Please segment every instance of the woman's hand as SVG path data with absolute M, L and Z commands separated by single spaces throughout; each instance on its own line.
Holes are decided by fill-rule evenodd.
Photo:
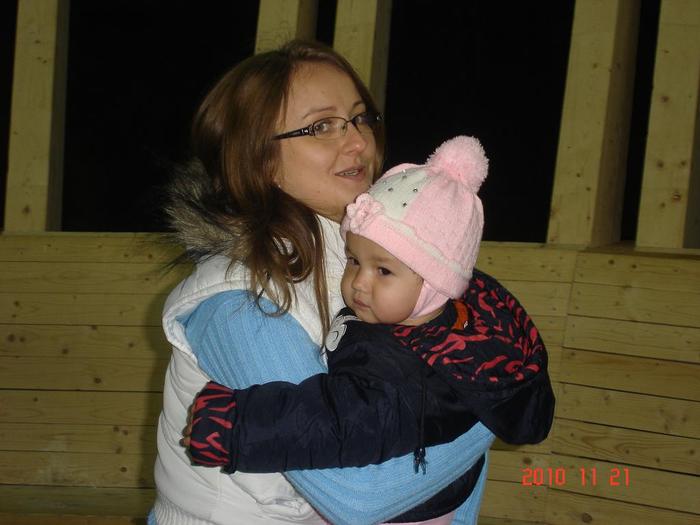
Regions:
M 185 448 L 189 449 L 190 443 L 190 438 L 192 431 L 192 424 L 195 402 L 193 402 L 190 406 L 188 411 L 187 424 L 182 433 L 184 437 L 180 441 L 181 446 L 185 447 Z

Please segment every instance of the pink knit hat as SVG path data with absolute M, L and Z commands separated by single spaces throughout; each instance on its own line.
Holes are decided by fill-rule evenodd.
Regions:
M 436 310 L 449 299 L 461 296 L 467 288 L 478 253 L 484 222 L 482 203 L 476 194 L 487 174 L 488 160 L 479 141 L 473 137 L 459 136 L 444 142 L 428 159 L 425 165 L 401 164 L 389 170 L 365 193 L 348 206 L 346 215 L 341 225 L 343 239 L 349 231 L 376 242 L 422 277 L 424 282 L 416 307 L 410 317 L 415 318 Z

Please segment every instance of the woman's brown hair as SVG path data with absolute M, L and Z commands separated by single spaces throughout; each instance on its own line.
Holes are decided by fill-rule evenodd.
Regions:
M 337 67 L 351 78 L 367 109 L 376 112 L 377 108 L 368 90 L 350 64 L 333 49 L 318 43 L 294 40 L 278 49 L 253 56 L 240 63 L 224 75 L 205 97 L 194 118 L 191 135 L 193 152 L 209 178 L 211 187 L 202 206 L 207 219 L 228 230 L 235 240 L 224 252 L 235 262 L 243 263 L 249 272 L 250 290 L 259 299 L 264 291 L 278 306 L 277 314 L 288 312 L 294 298 L 294 284 L 313 276 L 319 315 L 324 336 L 329 329 L 330 317 L 324 258 L 324 242 L 320 225 L 313 210 L 280 190 L 275 181 L 279 160 L 279 143 L 272 139 L 280 115 L 284 113 L 294 72 L 301 64 L 322 63 Z M 384 148 L 384 128 L 380 125 L 375 133 L 378 161 L 375 165 L 380 166 Z

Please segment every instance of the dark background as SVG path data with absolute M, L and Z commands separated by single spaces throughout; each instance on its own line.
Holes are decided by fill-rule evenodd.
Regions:
M 440 142 L 460 133 L 480 137 L 490 159 L 490 174 L 481 191 L 486 213 L 485 240 L 545 241 L 565 81 L 574 0 L 555 0 L 538 2 L 394 0 L 393 4 L 385 115 L 388 132 L 387 167 L 400 162 L 422 163 Z M 189 121 L 201 97 L 224 71 L 253 52 L 258 8 L 258 1 L 202 0 L 71 0 L 64 176 L 63 229 L 69 231 L 161 231 L 166 228 L 160 212 L 163 185 L 167 182 L 173 164 L 186 159 Z M 634 238 L 645 143 L 659 5 L 659 0 L 642 1 L 636 85 L 623 218 L 623 239 Z M 3 208 L 16 8 L 17 0 L 0 2 L 0 139 L 1 199 Z M 319 0 L 318 39 L 332 44 L 336 2 Z

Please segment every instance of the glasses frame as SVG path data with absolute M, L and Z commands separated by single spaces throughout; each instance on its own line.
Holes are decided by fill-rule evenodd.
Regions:
M 314 122 L 308 126 L 273 136 L 273 140 L 280 140 L 297 137 L 306 136 L 317 136 L 313 128 L 321 122 L 330 118 L 340 119 L 344 121 L 344 126 L 341 128 L 342 132 L 339 138 L 345 137 L 350 122 L 361 134 L 356 121 L 363 116 L 368 116 L 373 117 L 373 121 L 370 125 L 371 129 L 382 121 L 382 117 L 380 113 L 371 111 L 364 111 L 350 119 L 346 119 L 338 116 L 330 117 L 325 117 Z M 323 139 L 319 138 L 319 140 L 334 140 L 332 139 Z

